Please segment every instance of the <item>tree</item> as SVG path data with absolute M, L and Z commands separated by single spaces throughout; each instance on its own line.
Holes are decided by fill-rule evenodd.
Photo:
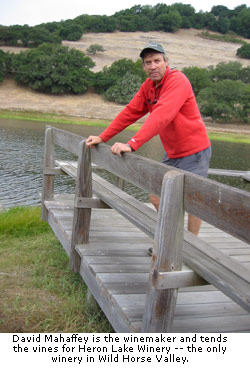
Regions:
M 238 56 L 242 58 L 250 59 L 250 44 L 244 44 L 243 46 L 238 49 L 237 50 L 237 56 Z
M 4 81 L 3 80 L 3 78 L 5 74 L 5 54 L 1 49 L 0 51 L 0 82 Z
M 213 6 L 211 10 L 211 13 L 216 16 L 220 17 L 223 16 L 221 17 L 226 17 L 230 16 L 231 10 L 227 8 L 228 7 L 221 5 L 217 5 L 219 6 Z
M 41 44 L 38 48 L 22 52 L 14 56 L 13 61 L 13 66 L 15 73 L 15 78 L 17 82 L 28 85 L 34 89 L 45 92 L 57 94 L 66 92 L 83 93 L 91 85 L 94 74 L 89 69 L 94 66 L 94 62 L 90 58 L 80 51 L 62 46 L 49 44 Z
M 171 11 L 168 13 L 162 14 L 158 16 L 156 20 L 158 27 L 158 29 L 167 32 L 175 32 L 180 28 L 182 23 L 182 19 L 178 11 Z
M 204 16 L 205 22 L 204 26 L 209 29 L 215 31 L 217 31 L 217 20 L 215 16 L 211 13 L 205 13 L 205 18 Z
M 250 106 L 250 86 L 240 81 L 225 80 L 223 81 L 219 81 L 214 83 L 210 86 L 200 91 L 197 98 L 197 101 L 202 114 L 206 116 L 210 116 L 214 120 L 219 119 L 227 122 L 236 119 L 242 122 L 249 122 Z
M 65 40 L 73 41 L 77 41 L 78 40 L 82 37 L 83 31 L 82 27 L 78 24 L 70 20 L 69 20 L 62 23 L 61 28 L 59 32 L 60 37 Z
M 226 63 L 224 62 L 220 62 L 220 63 L 216 65 L 216 67 L 211 66 L 209 67 L 210 75 L 212 81 L 220 81 L 228 79 L 231 80 L 240 80 L 241 78 L 242 64 L 239 62 L 230 62 Z
M 202 89 L 203 89 L 211 85 L 211 80 L 209 71 L 205 68 L 193 67 L 185 67 L 182 71 L 187 77 L 189 80 L 192 86 L 193 90 L 196 96 Z
M 218 20 L 217 25 L 218 32 L 223 33 L 221 34 L 225 34 L 229 31 L 230 27 L 230 22 L 228 18 L 227 17 L 223 17 L 221 15 Z
M 124 77 L 120 79 L 112 86 L 106 91 L 104 95 L 106 99 L 113 101 L 119 104 L 127 104 L 133 97 L 140 87 L 141 83 L 141 81 L 139 77 L 133 74 L 129 71 L 124 75 Z
M 242 69 L 240 73 L 240 80 L 245 83 L 250 85 L 250 66 L 247 66 L 243 68 Z
M 250 38 L 250 8 L 247 8 L 243 7 L 236 15 L 232 17 L 230 21 L 231 23 L 231 30 L 244 37 L 249 38 Z
M 128 73 L 137 77 L 137 79 L 129 79 L 134 83 L 138 80 L 140 84 L 147 78 L 145 71 L 143 70 L 141 60 L 139 59 L 135 62 L 129 59 L 124 58 L 114 62 L 110 67 L 105 66 L 102 71 L 95 73 L 94 88 L 97 93 L 101 94 L 105 94 L 107 90 L 116 85 L 125 77 L 127 73 Z M 105 98 L 110 98 L 107 94 Z
M 91 45 L 87 48 L 87 53 L 90 55 L 94 55 L 98 52 L 103 52 L 106 50 L 103 48 L 104 47 L 98 44 L 93 44 Z

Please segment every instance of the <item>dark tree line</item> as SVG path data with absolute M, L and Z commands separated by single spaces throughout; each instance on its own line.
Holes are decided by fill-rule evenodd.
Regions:
M 44 42 L 60 44 L 62 40 L 66 40 L 75 41 L 80 39 L 84 33 L 93 32 L 109 32 L 120 31 L 124 32 L 149 31 L 155 31 L 174 32 L 181 28 L 187 28 L 206 29 L 223 33 L 233 32 L 246 38 L 250 38 L 250 8 L 243 4 L 231 10 L 226 7 L 221 5 L 212 7 L 211 12 L 195 12 L 195 9 L 190 5 L 179 3 L 168 5 L 160 3 L 154 6 L 146 5 L 145 6 L 137 5 L 131 8 L 120 11 L 111 16 L 87 15 L 81 15 L 75 18 L 64 21 L 44 23 L 33 27 L 16 25 L 10 26 L 0 26 L 0 44 L 5 45 L 13 46 L 36 47 Z

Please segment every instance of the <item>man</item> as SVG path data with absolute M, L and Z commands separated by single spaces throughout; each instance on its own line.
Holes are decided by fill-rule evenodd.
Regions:
M 107 141 L 127 127 L 149 112 L 150 114 L 136 134 L 129 140 L 127 144 L 117 142 L 110 148 L 113 154 L 121 156 L 121 153 L 135 151 L 146 142 L 159 133 L 159 135 L 163 146 L 166 152 L 163 158 L 163 163 L 206 177 L 208 171 L 211 154 L 211 144 L 207 135 L 206 129 L 201 117 L 191 85 L 189 81 L 183 73 L 169 68 L 166 54 L 162 46 L 156 43 L 150 43 L 141 51 L 140 56 L 142 60 L 143 67 L 149 77 L 141 86 L 139 90 L 131 101 L 99 136 L 89 136 L 86 142 L 88 147 L 93 148 L 96 144 Z M 202 221 L 193 215 L 189 214 L 188 219 L 188 230 L 197 236 Z M 150 199 L 158 211 L 159 203 L 159 198 L 151 193 Z

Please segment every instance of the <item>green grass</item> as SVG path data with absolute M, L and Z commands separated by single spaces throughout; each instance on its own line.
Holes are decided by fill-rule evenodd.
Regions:
M 67 116 L 63 115 L 51 114 L 42 113 L 38 112 L 24 111 L 16 111 L 0 110 L 0 118 L 7 119 L 25 120 L 52 123 L 70 124 L 83 125 L 88 125 L 106 127 L 111 121 L 101 120 L 96 119 L 94 120 L 84 120 L 79 117 Z
M 224 141 L 228 142 L 241 143 L 250 144 L 250 134 L 225 133 L 209 132 L 208 131 L 208 135 L 211 141 L 212 140 Z
M 100 309 L 92 310 L 86 303 L 87 289 L 79 274 L 73 273 L 69 267 L 69 259 L 48 225 L 40 219 L 40 207 L 18 207 L 0 213 L 0 298 L 1 302 L 0 309 L 0 332 L 112 332 L 113 330 L 106 318 Z

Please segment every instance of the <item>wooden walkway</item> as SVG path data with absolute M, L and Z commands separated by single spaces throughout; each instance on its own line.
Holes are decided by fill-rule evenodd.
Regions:
M 156 237 L 158 224 L 161 219 L 150 205 L 142 204 L 118 189 L 116 190 L 93 173 L 92 177 L 94 193 L 98 195 L 97 199 L 78 193 L 79 189 L 86 188 L 83 183 L 78 189 L 79 181 L 74 195 L 67 194 L 51 195 L 47 190 L 53 188 L 51 178 L 58 174 L 66 173 L 77 180 L 80 168 L 84 167 L 81 163 L 82 154 L 75 149 L 74 139 L 79 142 L 80 138 L 73 138 L 55 129 L 54 136 L 58 133 L 59 139 L 53 139 L 68 149 L 69 139 L 73 141 L 70 145 L 71 151 L 79 154 L 78 165 L 63 161 L 50 162 L 45 154 L 43 205 L 43 211 L 52 229 L 72 261 L 77 255 L 78 271 L 114 328 L 118 332 L 157 332 L 161 331 L 176 332 L 250 332 L 250 248 L 249 244 L 250 196 L 243 191 L 235 191 L 239 204 L 234 199 L 234 191 L 222 185 L 218 186 L 213 182 L 208 186 L 214 186 L 209 203 L 213 206 L 218 197 L 217 212 L 213 217 L 226 231 L 219 229 L 207 222 L 210 218 L 205 214 L 200 233 L 198 238 L 184 230 L 184 243 L 180 241 L 182 254 L 180 265 L 175 256 L 168 255 L 167 259 L 172 261 L 169 268 L 165 263 L 163 267 L 155 265 L 159 261 L 166 261 L 161 246 L 161 238 Z M 90 212 L 88 236 L 82 231 L 82 224 L 77 221 L 81 216 L 78 212 L 84 212 L 84 224 Z M 171 239 L 170 249 L 172 254 L 177 254 L 178 245 Z M 75 235 L 76 228 L 82 236 L 88 242 L 78 242 Z M 198 192 L 193 184 L 191 195 L 183 196 L 188 202 L 194 191 Z M 154 247 L 154 253 L 152 257 L 148 254 L 148 247 Z M 198 185 L 202 192 L 196 197 L 200 200 L 204 190 L 203 185 Z M 158 301 L 160 305 L 155 305 L 149 314 L 148 307 Z M 235 220 L 230 227 L 226 225 L 231 219 Z M 178 193 L 176 183 L 173 194 Z M 227 211 L 220 214 L 222 206 Z M 169 324 L 164 323 L 169 314 Z M 125 167 L 131 169 L 131 161 Z M 110 160 L 120 160 L 114 156 Z M 207 214 L 211 212 L 206 205 Z M 187 263 L 182 265 L 182 259 Z M 190 209 L 187 202 L 186 209 Z M 187 174 L 186 185 L 189 179 Z
M 80 273 L 83 279 L 89 287 L 98 285 L 100 292 L 107 294 L 107 301 L 103 303 L 102 308 L 109 319 L 112 315 L 112 308 L 107 309 L 111 301 L 120 311 L 121 316 L 125 321 L 124 330 L 121 330 L 121 322 L 117 323 L 117 330 L 127 332 L 129 327 L 132 332 L 140 332 L 147 290 L 151 262 L 151 258 L 148 254 L 148 248 L 153 246 L 153 240 L 113 209 L 92 210 L 90 230 L 89 245 L 80 245 L 76 248 L 82 258 Z M 179 289 L 174 319 L 171 332 L 250 332 L 250 314 L 213 286 L 209 285 L 193 287 Z M 49 222 L 55 233 L 59 238 L 68 255 L 70 254 L 73 214 L 73 195 L 59 195 L 55 201 L 46 202 L 46 206 L 49 210 Z M 235 238 L 208 224 L 203 222 L 200 233 L 200 237 L 244 265 L 250 267 L 250 249 L 249 245 Z M 96 297 L 99 292 L 95 289 Z

